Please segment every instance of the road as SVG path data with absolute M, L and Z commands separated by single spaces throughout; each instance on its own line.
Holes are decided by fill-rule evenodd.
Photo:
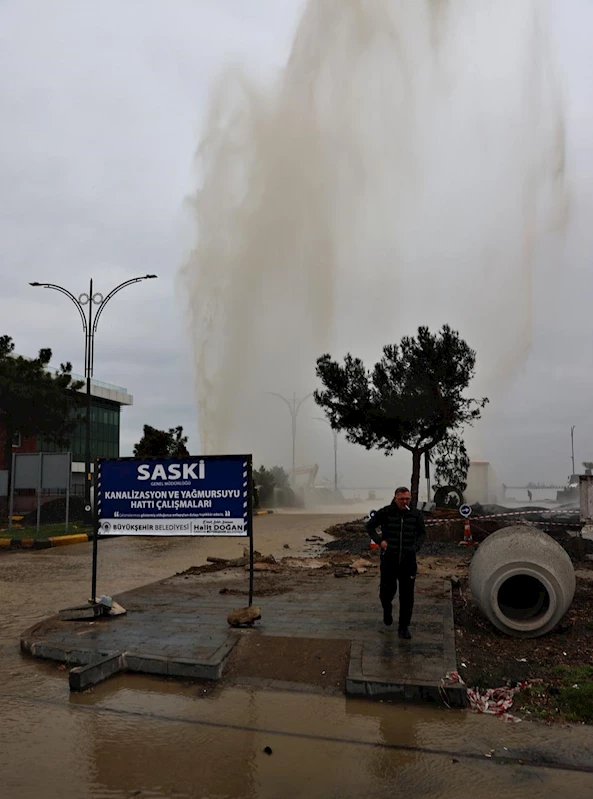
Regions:
M 593 775 L 580 771 L 593 747 L 593 735 L 588 728 L 552 729 L 527 724 L 507 725 L 495 719 L 427 707 L 404 707 L 304 693 L 287 693 L 230 688 L 204 693 L 203 686 L 134 675 L 117 677 L 80 696 L 69 694 L 66 672 L 62 668 L 23 657 L 18 650 L 19 635 L 26 627 L 66 606 L 86 600 L 90 588 L 91 546 L 85 544 L 43 551 L 0 554 L 0 652 L 3 680 L 0 689 L 0 784 L 7 799 L 121 799 L 129 797 L 345 797 L 463 797 L 514 797 L 589 796 L 593 791 Z M 205 561 L 207 555 L 234 556 L 242 554 L 243 540 L 165 539 L 120 538 L 100 542 L 98 591 L 113 594 L 163 578 Z M 286 514 L 255 519 L 255 547 L 278 556 L 306 551 L 306 538 L 352 516 Z M 548 769 L 518 765 L 518 753 L 525 751 L 524 758 L 555 758 L 561 768 Z M 510 766 L 496 760 L 506 753 L 515 760 Z

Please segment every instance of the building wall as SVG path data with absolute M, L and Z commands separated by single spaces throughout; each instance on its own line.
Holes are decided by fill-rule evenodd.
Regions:
M 500 501 L 501 489 L 496 474 L 490 463 L 485 461 L 472 461 L 468 471 L 467 484 L 467 488 L 464 494 L 465 500 L 470 503 L 492 504 L 496 504 Z
M 91 447 L 92 457 L 119 457 L 120 423 L 120 406 L 115 402 L 94 397 L 91 403 Z M 84 462 L 86 445 L 86 409 L 83 405 L 81 418 L 68 445 L 64 447 L 60 447 L 44 439 L 40 439 L 40 450 L 50 452 L 72 451 L 73 457 L 73 462 Z
M 12 446 L 12 452 L 18 454 L 36 452 L 36 438 L 22 438 L 19 447 Z M 8 464 L 5 464 L 4 459 L 5 433 L 4 426 L 0 420 L 0 470 L 8 469 Z
M 93 397 L 91 408 L 91 447 L 92 457 L 119 457 L 120 423 L 120 407 L 117 403 Z M 85 408 L 70 441 L 64 446 L 60 446 L 46 439 L 31 437 L 21 439 L 21 447 L 13 447 L 13 453 L 30 453 L 39 451 L 48 452 L 66 452 L 71 451 L 73 455 L 73 462 L 84 462 L 85 458 L 86 438 Z M 4 428 L 0 420 L 0 469 L 8 468 L 4 461 Z

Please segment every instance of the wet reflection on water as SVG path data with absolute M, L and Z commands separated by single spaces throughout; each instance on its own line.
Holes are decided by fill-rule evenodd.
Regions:
M 89 547 L 85 545 L 33 553 L 0 555 L 0 654 L 4 678 L 0 687 L 0 795 L 9 799 L 83 799 L 87 797 L 300 797 L 463 797 L 512 797 L 590 796 L 593 792 L 593 774 L 501 764 L 496 757 L 560 759 L 565 765 L 593 765 L 593 732 L 588 728 L 561 729 L 527 724 L 507 725 L 495 719 L 425 707 L 405 707 L 310 694 L 283 693 L 228 687 L 204 693 L 203 686 L 123 674 L 82 695 L 69 694 L 66 671 L 19 655 L 18 636 L 25 628 L 61 608 L 87 597 L 89 572 Z M 205 559 L 207 554 L 233 554 L 243 543 L 222 541 L 220 550 L 210 542 L 180 540 L 156 543 L 137 539 L 102 542 L 100 573 L 104 588 L 114 593 L 168 576 Z M 284 520 L 262 517 L 261 539 L 269 539 L 261 548 L 280 552 L 287 538 L 293 542 L 322 528 L 319 519 L 293 516 Z M 494 748 L 493 760 L 483 757 Z M 282 531 L 274 536 L 274 524 Z

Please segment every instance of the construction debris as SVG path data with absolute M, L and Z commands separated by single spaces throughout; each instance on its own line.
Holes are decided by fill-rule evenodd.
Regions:
M 261 609 L 257 606 L 253 606 L 244 608 L 232 610 L 227 617 L 227 621 L 230 626 L 235 627 L 247 626 L 251 627 L 257 621 L 261 619 Z
M 228 567 L 237 568 L 243 567 L 247 564 L 249 564 L 249 557 L 244 557 L 235 559 L 231 559 L 209 556 L 206 562 L 223 565 Z

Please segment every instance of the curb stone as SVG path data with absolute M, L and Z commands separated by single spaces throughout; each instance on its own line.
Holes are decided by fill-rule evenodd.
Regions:
M 18 539 L 0 538 L 0 550 L 16 549 L 31 550 L 40 550 L 60 546 L 90 542 L 93 537 L 93 533 L 81 533 L 77 534 L 58 536 L 52 536 L 45 539 Z

